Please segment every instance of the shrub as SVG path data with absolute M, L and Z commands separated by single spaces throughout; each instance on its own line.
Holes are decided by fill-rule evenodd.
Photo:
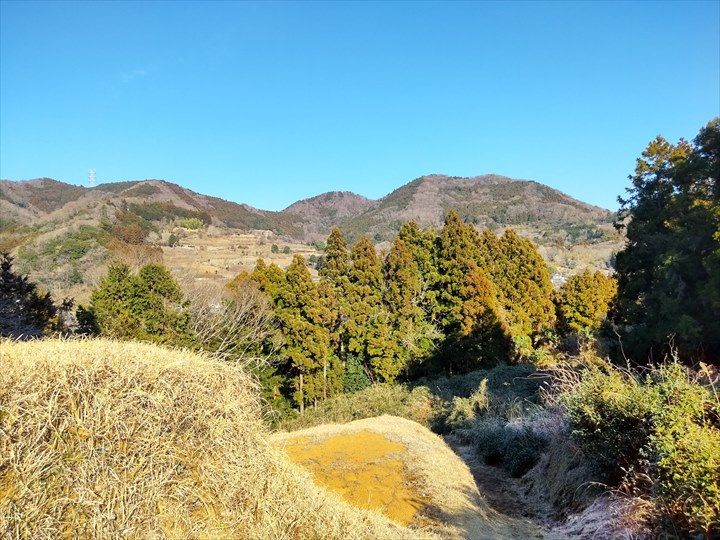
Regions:
M 193 217 L 191 218 L 184 219 L 179 222 L 180 226 L 184 228 L 194 230 L 198 230 L 202 228 L 206 223 L 199 218 Z
M 468 423 L 475 420 L 479 414 L 485 412 L 488 408 L 489 403 L 487 385 L 488 387 L 488 379 L 483 379 L 475 392 L 467 398 L 458 397 L 458 396 L 453 397 L 452 404 L 448 415 L 444 422 L 446 429 L 451 430 L 457 429 L 465 427 Z
M 546 440 L 529 425 L 524 422 L 504 422 L 496 418 L 479 420 L 470 428 L 469 434 L 480 458 L 490 465 L 499 465 L 513 477 L 520 477 L 532 468 L 538 461 L 542 452 L 547 444 Z
M 277 244 L 272 244 L 271 249 L 271 253 L 276 254 L 278 254 L 280 250 Z
M 170 247 L 174 247 L 178 245 L 179 245 L 180 239 L 176 234 L 172 233 L 171 233 L 168 239 L 168 246 Z
M 587 450 L 600 456 L 608 474 L 613 482 L 644 486 L 658 497 L 675 523 L 686 532 L 710 534 L 720 526 L 720 428 L 719 424 L 720 410 L 717 394 L 692 379 L 686 369 L 676 363 L 650 368 L 645 375 L 635 372 L 623 372 L 617 369 L 592 367 L 584 373 L 577 385 L 565 392 L 561 399 L 567 409 L 573 432 Z

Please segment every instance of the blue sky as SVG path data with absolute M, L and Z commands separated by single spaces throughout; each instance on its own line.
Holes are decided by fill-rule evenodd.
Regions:
M 198 191 L 268 209 L 280 209 L 298 199 L 330 190 L 349 190 L 375 198 L 425 173 L 473 176 L 490 172 L 540 181 L 594 204 L 614 209 L 637 157 L 650 139 L 660 133 L 672 140 L 694 137 L 701 126 L 720 113 L 720 2 L 560 3 L 362 3 L 58 2 L 42 3 L 1 1 L 0 6 L 0 177 L 14 180 L 46 176 L 78 184 L 86 182 L 88 168 L 95 168 L 99 180 L 165 178 Z

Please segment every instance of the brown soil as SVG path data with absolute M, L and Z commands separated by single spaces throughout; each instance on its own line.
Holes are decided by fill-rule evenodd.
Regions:
M 318 442 L 305 437 L 297 437 L 288 440 L 286 450 L 291 460 L 309 469 L 317 482 L 340 494 L 346 501 L 358 507 L 379 511 L 398 523 L 408 525 L 415 519 L 417 514 L 427 503 L 427 498 L 418 492 L 417 480 L 412 478 L 404 464 L 403 455 L 407 452 L 404 445 L 387 439 L 380 433 L 365 430 L 354 433 L 336 435 Z

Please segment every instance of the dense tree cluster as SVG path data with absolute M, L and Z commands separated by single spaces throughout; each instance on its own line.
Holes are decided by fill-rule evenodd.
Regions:
M 456 212 L 450 212 L 440 233 L 422 230 L 413 222 L 405 223 L 387 252 L 379 255 L 371 241 L 363 236 L 350 248 L 339 229 L 334 229 L 327 240 L 325 254 L 318 281 L 314 282 L 303 258 L 297 254 L 286 271 L 259 260 L 254 272 L 237 276 L 229 286 L 247 281 L 254 282 L 272 301 L 283 343 L 278 352 L 278 372 L 289 378 L 293 401 L 301 408 L 346 389 L 354 389 L 367 382 L 392 382 L 408 374 L 457 373 L 531 354 L 556 321 L 547 267 L 531 242 L 508 230 L 499 237 L 489 231 L 480 234 L 474 226 L 463 222 Z
M 90 303 L 88 308 L 81 306 L 78 310 L 77 317 L 81 332 L 89 334 L 97 333 L 120 339 L 135 339 L 165 343 L 180 346 L 189 346 L 193 344 L 194 339 L 189 327 L 190 318 L 188 304 L 180 287 L 166 267 L 158 264 L 150 264 L 143 266 L 135 275 L 127 265 L 121 264 L 110 267 L 108 273 L 91 295 Z
M 619 199 L 622 205 L 620 226 L 626 229 L 627 245 L 617 256 L 618 296 L 614 317 L 624 341 L 624 348 L 632 358 L 642 362 L 663 357 L 671 341 L 683 357 L 702 357 L 717 364 L 720 353 L 720 188 L 717 181 L 720 176 L 720 119 L 716 118 L 700 131 L 693 143 L 682 140 L 674 145 L 660 136 L 651 142 L 638 160 L 627 198 Z

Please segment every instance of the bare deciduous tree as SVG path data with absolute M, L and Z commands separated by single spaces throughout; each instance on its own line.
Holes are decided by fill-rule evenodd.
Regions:
M 279 337 L 273 310 L 269 300 L 251 281 L 231 290 L 216 283 L 194 281 L 185 285 L 186 296 L 190 302 L 191 328 L 196 334 L 203 348 L 212 354 L 222 359 L 247 364 L 262 364 L 267 362 L 278 344 Z

